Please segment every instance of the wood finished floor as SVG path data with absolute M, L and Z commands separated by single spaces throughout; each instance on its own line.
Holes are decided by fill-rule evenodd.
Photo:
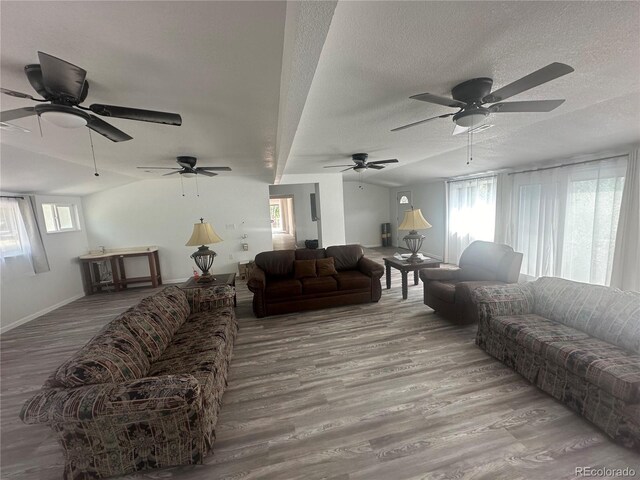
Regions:
M 238 282 L 238 314 L 240 326 L 213 453 L 202 465 L 149 472 L 125 477 L 133 479 L 322 479 L 345 480 L 490 479 L 575 479 L 575 466 L 634 468 L 640 478 L 640 456 L 611 442 L 594 427 L 474 346 L 475 326 L 455 327 L 423 306 L 421 285 L 409 287 L 409 299 L 402 301 L 399 272 L 394 270 L 392 290 L 384 290 L 380 303 L 256 319 L 251 315 L 250 296 L 244 283 Z M 17 417 L 22 403 L 40 388 L 47 375 L 117 314 L 152 292 L 149 288 L 129 292 L 88 296 L 17 328 L 1 336 L 1 438 L 0 477 L 5 480 L 60 479 L 62 472 L 62 453 L 48 427 L 23 425 Z M 381 250 L 368 250 L 368 256 L 381 261 Z

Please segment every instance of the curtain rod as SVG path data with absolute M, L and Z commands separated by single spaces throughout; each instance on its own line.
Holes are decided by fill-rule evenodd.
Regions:
M 564 167 L 571 166 L 586 164 L 594 162 L 603 161 L 623 157 L 628 155 L 625 154 L 618 155 L 601 158 L 583 161 L 573 163 L 569 163 L 555 166 L 544 167 L 540 168 L 526 170 L 515 172 L 511 172 L 507 174 L 510 175 L 525 173 L 535 172 Z
M 462 178 L 446 180 L 446 183 L 450 183 L 457 182 L 466 181 L 496 177 L 499 173 L 495 173 L 486 175 L 478 176 L 470 176 Z
M 0 198 L 7 198 L 20 199 L 24 199 L 24 197 L 22 196 L 0 196 Z

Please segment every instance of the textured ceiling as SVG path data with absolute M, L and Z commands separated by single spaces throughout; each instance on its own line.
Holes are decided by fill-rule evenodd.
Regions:
M 366 171 L 361 180 L 384 185 L 400 185 L 596 151 L 640 141 L 640 10 L 637 2 L 338 2 L 286 168 L 285 174 L 322 172 L 325 165 L 342 164 L 352 152 L 370 152 L 370 159 L 398 158 L 401 163 L 378 172 Z M 576 72 L 509 99 L 522 100 L 566 98 L 566 102 L 553 112 L 492 115 L 490 121 L 495 127 L 475 135 L 474 161 L 467 167 L 466 135 L 450 136 L 454 124 L 448 119 L 442 119 L 392 134 L 391 128 L 452 111 L 446 107 L 410 100 L 408 96 L 425 92 L 448 96 L 452 87 L 464 80 L 482 76 L 492 77 L 496 89 L 554 61 L 568 63 Z M 357 173 L 345 173 L 346 180 L 359 178 Z
M 88 129 L 63 130 L 44 122 L 41 139 L 35 117 L 14 121 L 32 133 L 1 131 L 0 189 L 51 193 L 83 194 L 157 175 L 135 169 L 139 165 L 173 165 L 176 154 L 197 155 L 201 165 L 230 165 L 234 172 L 203 181 L 216 183 L 226 175 L 256 175 L 272 179 L 284 174 L 329 172 L 322 167 L 347 162 L 350 154 L 365 150 L 373 159 L 400 158 L 400 164 L 362 174 L 362 181 L 394 186 L 592 152 L 640 141 L 640 10 L 637 2 L 397 2 L 266 2 L 1 2 L 1 87 L 32 93 L 21 68 L 37 59 L 38 49 L 86 68 L 91 87 L 87 101 L 179 112 L 183 117 L 182 128 L 116 119 L 110 121 L 135 138 L 118 145 L 94 134 L 96 156 L 102 176 L 93 178 Z M 448 108 L 410 100 L 408 96 L 424 92 L 447 95 L 456 83 L 479 76 L 493 77 L 496 89 L 556 60 L 573 66 L 576 72 L 513 98 L 517 100 L 565 98 L 566 102 L 551 114 L 494 114 L 491 129 L 476 135 L 474 162 L 466 166 L 466 136 L 451 137 L 452 121 L 443 119 L 392 134 L 390 128 L 448 112 Z M 27 105 L 29 101 L 0 96 L 2 111 Z M 344 173 L 345 180 L 357 180 L 357 173 Z
M 102 176 L 94 179 L 88 129 L 65 130 L 42 121 L 43 135 L 41 139 L 36 116 L 11 122 L 29 129 L 31 133 L 0 131 L 2 144 L 2 174 L 0 187 L 7 190 L 85 194 L 120 183 L 157 176 L 134 168 L 139 165 L 175 166 L 175 155 L 188 154 L 197 156 L 201 165 L 229 165 L 233 170 L 232 175 L 259 175 L 273 178 L 275 174 L 275 151 L 286 2 L 12 2 L 3 0 L 1 7 L 1 86 L 7 88 L 34 94 L 23 72 L 23 65 L 37 62 L 37 51 L 41 50 L 87 69 L 90 91 L 85 104 L 102 103 L 177 112 L 183 116 L 183 126 L 176 127 L 119 119 L 108 119 L 112 124 L 134 137 L 130 142 L 114 143 L 97 134 L 93 136 L 96 157 Z M 30 106 L 33 102 L 1 95 L 1 110 Z M 222 175 L 202 181 L 216 182 Z

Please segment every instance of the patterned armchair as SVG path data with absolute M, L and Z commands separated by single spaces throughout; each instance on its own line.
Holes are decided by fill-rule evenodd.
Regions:
M 490 354 L 515 370 L 543 390 L 564 403 L 599 427 L 613 439 L 640 452 L 640 293 L 621 291 L 617 289 L 574 282 L 558 278 L 543 277 L 531 283 L 479 287 L 472 293 L 478 309 L 479 322 L 476 343 Z
M 208 289 L 182 290 L 176 287 L 168 287 L 158 294 L 146 298 L 111 322 L 86 345 L 56 370 L 47 381 L 42 391 L 25 403 L 20 415 L 25 424 L 46 423 L 54 430 L 65 452 L 65 480 L 103 478 L 153 468 L 200 463 L 211 448 L 215 435 L 214 429 L 227 379 L 227 372 L 237 328 L 233 306 L 234 289 L 225 285 Z

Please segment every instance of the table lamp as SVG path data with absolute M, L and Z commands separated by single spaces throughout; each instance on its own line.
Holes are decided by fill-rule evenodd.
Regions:
M 192 235 L 185 246 L 199 246 L 198 250 L 190 256 L 195 262 L 197 266 L 202 272 L 201 276 L 197 281 L 200 283 L 206 283 L 216 279 L 208 272 L 212 266 L 216 253 L 209 249 L 207 245 L 223 241 L 215 232 L 210 224 L 203 221 L 203 218 L 200 218 L 200 223 L 194 224 Z
M 410 232 L 403 238 L 412 254 L 406 261 L 413 263 L 421 262 L 422 260 L 418 254 L 425 236 L 417 233 L 417 229 L 427 229 L 432 227 L 423 216 L 420 209 L 414 209 L 412 206 L 410 210 L 405 211 L 404 219 L 398 228 L 398 230 L 407 230 Z

